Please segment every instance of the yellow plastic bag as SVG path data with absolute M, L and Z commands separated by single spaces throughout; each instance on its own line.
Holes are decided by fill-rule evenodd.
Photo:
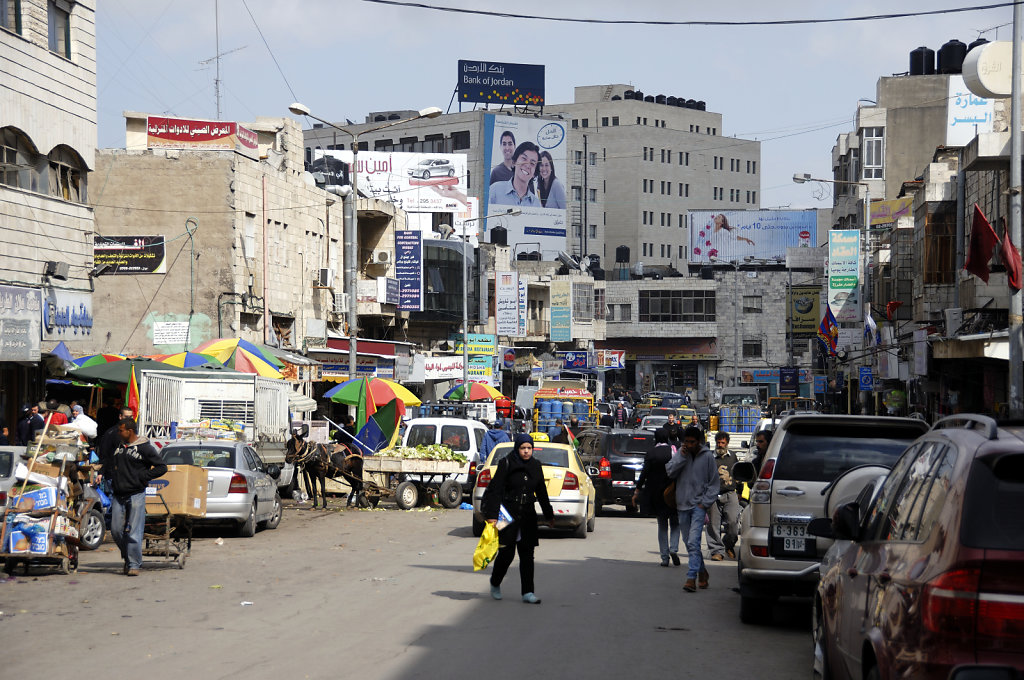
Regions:
M 473 558 L 473 565 L 474 571 L 484 570 L 496 555 L 499 547 L 499 541 L 497 529 L 490 523 L 486 523 L 479 541 L 474 551 Z

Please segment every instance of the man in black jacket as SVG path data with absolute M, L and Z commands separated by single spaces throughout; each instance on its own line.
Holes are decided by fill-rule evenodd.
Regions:
M 146 437 L 138 435 L 136 421 L 128 416 L 118 423 L 117 430 L 121 438 L 121 443 L 105 463 L 103 472 L 112 485 L 111 532 L 124 560 L 124 573 L 128 576 L 138 576 L 142 563 L 142 546 L 146 513 L 146 488 L 150 481 L 167 473 L 167 468 L 156 449 Z
M 737 489 L 738 485 L 732 476 L 732 470 L 737 461 L 736 455 L 728 450 L 729 434 L 720 430 L 716 435 L 715 463 L 720 477 L 720 486 L 717 501 L 709 507 L 707 530 L 707 541 L 711 561 L 721 561 L 726 558 L 735 559 L 734 547 L 738 539 L 737 533 L 739 506 Z M 723 516 L 727 527 L 723 538 L 721 529 Z
M 669 413 L 667 417 L 667 421 L 662 427 L 665 431 L 667 435 L 669 445 L 679 448 L 681 446 L 683 437 L 683 428 L 679 422 L 677 422 L 675 413 Z

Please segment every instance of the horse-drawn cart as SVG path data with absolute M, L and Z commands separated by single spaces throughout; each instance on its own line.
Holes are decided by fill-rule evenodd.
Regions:
M 454 477 L 462 471 L 466 463 L 454 460 L 441 460 L 398 458 L 382 456 L 366 456 L 363 462 L 364 492 L 371 504 L 376 505 L 375 497 L 394 497 L 399 508 L 407 510 L 416 507 L 421 498 L 429 498 L 435 491 L 440 504 L 447 508 L 457 508 L 462 500 L 462 486 Z

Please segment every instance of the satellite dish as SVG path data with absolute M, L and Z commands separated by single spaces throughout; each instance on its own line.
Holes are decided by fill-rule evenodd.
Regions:
M 634 274 L 641 277 L 643 276 L 643 264 L 641 260 L 634 265 Z
M 560 262 L 570 269 L 581 269 L 580 263 L 579 263 L 568 254 L 563 251 L 558 251 L 557 258 Z
M 316 182 L 316 179 L 313 174 L 305 170 L 302 174 L 302 181 L 308 186 L 315 186 Z
M 580 260 L 579 264 L 582 271 L 586 271 L 590 269 L 591 265 L 591 260 L 589 256 L 583 256 Z

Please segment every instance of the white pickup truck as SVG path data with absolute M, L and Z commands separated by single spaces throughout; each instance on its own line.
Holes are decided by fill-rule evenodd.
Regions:
M 281 465 L 283 469 L 277 484 L 284 488 L 290 487 L 294 473 L 293 466 L 284 462 L 289 423 L 288 398 L 290 387 L 286 381 L 249 374 L 226 374 L 215 371 L 190 373 L 162 372 L 156 369 L 139 370 L 139 433 L 145 435 L 159 448 L 176 439 L 178 426 L 201 420 L 225 420 L 244 427 L 248 441 L 264 461 Z

